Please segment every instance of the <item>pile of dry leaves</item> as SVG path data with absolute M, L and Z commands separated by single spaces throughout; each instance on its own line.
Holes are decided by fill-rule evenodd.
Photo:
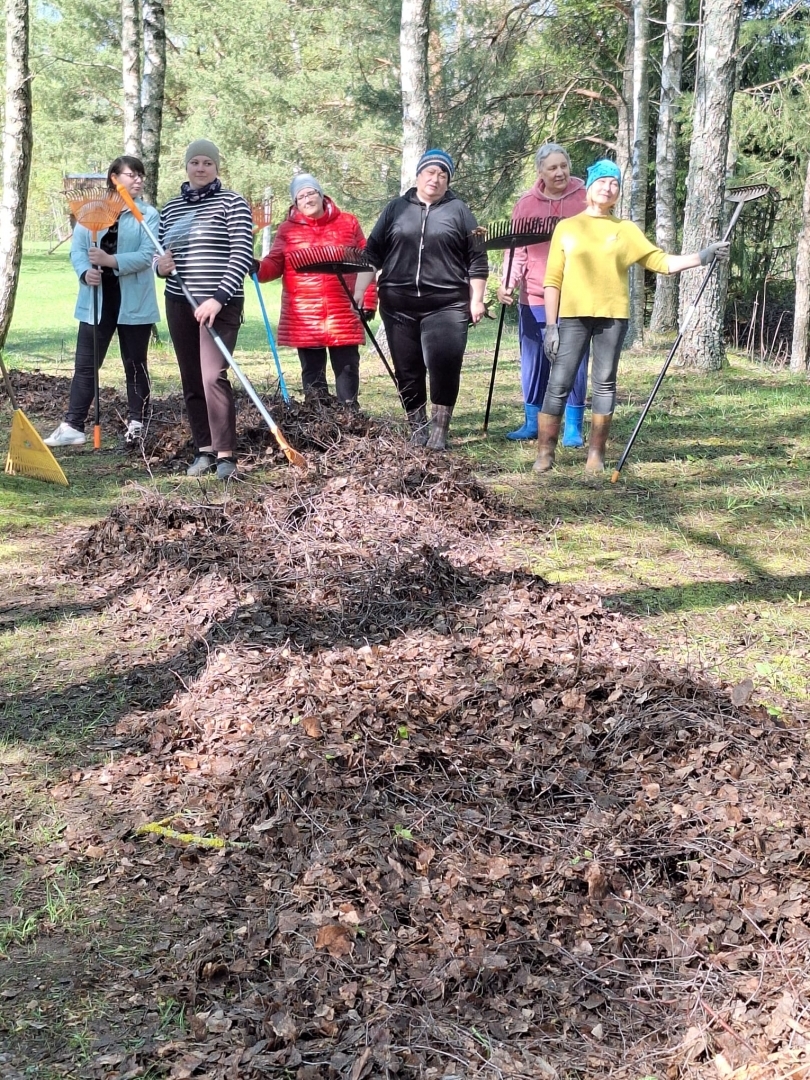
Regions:
M 144 495 L 87 532 L 67 561 L 91 593 L 109 596 L 127 636 L 163 636 L 166 671 L 177 672 L 176 692 L 158 708 L 132 707 L 118 724 L 119 750 L 108 764 L 76 773 L 54 791 L 67 807 L 93 805 L 70 835 L 77 859 L 92 862 L 99 892 L 120 898 L 133 883 L 162 931 L 152 966 L 120 977 L 144 1003 L 171 998 L 186 1007 L 187 1035 L 169 1043 L 153 1030 L 138 1048 L 107 1046 L 89 1059 L 87 1077 L 133 1078 L 149 1067 L 176 1078 L 553 1077 L 707 1077 L 736 1080 L 806 1075 L 810 1069 L 807 749 L 803 732 L 732 704 L 729 694 L 662 668 L 635 626 L 585 590 L 554 586 L 516 567 L 521 543 L 542 541 L 542 529 L 495 499 L 454 459 L 412 450 L 396 435 L 356 414 L 320 406 L 285 413 L 284 428 L 295 445 L 309 448 L 310 466 L 225 498 L 216 486 L 185 499 Z M 135 833 L 152 822 L 224 847 Z

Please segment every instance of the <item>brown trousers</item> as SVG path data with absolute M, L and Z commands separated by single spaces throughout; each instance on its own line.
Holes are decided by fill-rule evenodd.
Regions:
M 192 307 L 185 300 L 166 295 L 167 323 L 176 354 L 190 426 L 195 448 L 213 446 L 215 451 L 236 451 L 236 425 L 233 392 L 227 377 L 227 364 L 207 329 L 196 321 Z M 229 351 L 234 349 L 242 319 L 243 301 L 240 297 L 222 308 L 213 324 Z

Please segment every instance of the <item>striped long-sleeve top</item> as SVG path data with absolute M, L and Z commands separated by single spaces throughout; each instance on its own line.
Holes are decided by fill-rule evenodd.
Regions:
M 233 191 L 222 189 L 197 203 L 189 203 L 179 196 L 167 203 L 160 214 L 159 237 L 161 244 L 172 251 L 178 274 L 194 297 L 200 302 L 212 297 L 224 306 L 234 299 L 243 297 L 243 283 L 253 264 L 253 224 L 249 206 L 243 198 Z M 183 293 L 176 279 L 171 276 L 166 279 L 166 296 L 183 299 Z

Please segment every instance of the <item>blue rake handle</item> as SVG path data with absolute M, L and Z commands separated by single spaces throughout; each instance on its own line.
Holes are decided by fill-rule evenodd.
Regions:
M 269 346 L 273 355 L 277 371 L 281 393 L 285 403 L 289 403 L 290 397 L 286 384 L 282 370 L 276 344 L 264 303 L 257 274 L 251 275 L 255 286 L 259 303 L 265 326 Z

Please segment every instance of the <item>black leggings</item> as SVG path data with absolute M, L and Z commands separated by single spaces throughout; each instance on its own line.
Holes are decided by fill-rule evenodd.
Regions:
M 339 402 L 348 403 L 356 401 L 359 389 L 359 345 L 347 345 L 329 347 L 329 356 L 335 379 L 336 396 Z M 298 349 L 302 372 L 302 383 L 305 394 L 310 391 L 326 394 L 328 390 L 326 376 L 327 349 L 319 347 Z
M 430 399 L 433 404 L 454 407 L 458 396 L 461 369 L 466 346 L 470 313 L 469 298 L 411 297 L 398 294 L 380 296 L 380 313 L 385 327 L 399 389 L 406 411 L 411 412 L 427 403 L 426 372 L 430 382 Z
M 621 350 L 628 326 L 628 319 L 583 317 L 579 318 L 560 318 L 559 323 L 559 351 L 552 365 L 548 384 L 541 411 L 556 416 L 563 414 L 568 396 L 574 384 L 582 357 L 590 345 L 591 359 L 592 415 L 611 415 L 615 409 L 617 372 Z
M 143 421 L 149 404 L 150 386 L 147 364 L 147 354 L 152 324 L 134 325 L 117 323 L 119 304 L 110 301 L 105 293 L 101 316 L 97 328 L 99 363 L 101 367 L 114 334 L 117 330 L 126 383 L 129 420 Z M 74 375 L 71 383 L 69 403 L 66 422 L 78 430 L 83 431 L 94 395 L 94 370 L 93 325 L 80 321 L 77 338 Z

